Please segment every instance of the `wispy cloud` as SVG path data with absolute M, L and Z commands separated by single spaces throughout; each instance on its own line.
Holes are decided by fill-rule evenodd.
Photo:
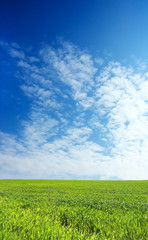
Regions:
M 9 52 L 11 56 L 11 57 L 16 58 L 24 59 L 25 57 L 25 53 L 24 55 L 23 51 L 20 51 L 13 48 L 11 48 L 10 47 Z
M 18 44 L 13 42 L 13 43 L 10 44 L 6 42 L 2 41 L 0 41 L 0 47 L 4 48 L 12 58 L 25 59 L 25 55 L 24 52 L 23 52 Z
M 94 100 L 91 96 L 92 94 L 92 88 L 95 84 L 94 79 L 95 74 L 97 70 L 90 55 L 87 53 L 81 51 L 77 48 L 71 44 L 67 43 L 63 43 L 63 45 L 61 49 L 55 50 L 50 47 L 46 47 L 41 50 L 40 53 L 46 63 L 52 65 L 55 70 L 57 73 L 60 81 L 61 81 L 65 84 L 71 87 L 71 92 L 72 96 L 77 103 L 81 105 L 86 109 L 90 107 L 93 104 Z
M 0 173 L 2 177 L 47 178 L 87 178 L 110 179 L 114 178 L 121 179 L 147 179 L 148 163 L 147 159 L 148 153 L 147 147 L 148 141 L 148 74 L 144 63 L 135 70 L 133 67 L 122 66 L 119 62 L 112 61 L 107 63 L 101 58 L 94 58 L 87 52 L 82 50 L 70 43 L 62 42 L 61 46 L 54 48 L 50 46 L 43 46 L 36 56 L 30 56 L 16 44 L 10 44 L 2 42 L 1 47 L 5 48 L 10 56 L 15 59 L 17 71 L 19 71 L 23 81 L 20 87 L 23 92 L 31 101 L 30 108 L 28 111 L 28 120 L 21 120 L 21 130 L 19 136 L 8 134 L 1 132 L 0 158 L 1 168 L 2 169 Z
M 142 72 L 138 74 L 134 72 L 134 69 L 130 69 L 123 67 L 118 63 L 111 62 L 107 68 L 103 71 L 99 77 L 99 81 L 102 81 L 102 84 L 99 88 L 97 93 L 99 108 L 102 108 L 105 115 L 107 119 L 106 127 L 108 130 L 110 140 L 113 145 L 110 153 L 114 155 L 112 156 L 117 159 L 117 164 L 123 165 L 123 170 L 120 169 L 120 176 L 127 179 L 132 178 L 147 178 L 147 172 L 143 169 L 148 169 L 147 152 L 145 147 L 147 143 L 148 137 L 148 106 L 147 97 L 144 93 L 147 89 L 148 80 L 146 76 L 147 74 Z

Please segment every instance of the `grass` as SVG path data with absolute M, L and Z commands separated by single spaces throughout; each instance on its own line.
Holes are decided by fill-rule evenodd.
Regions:
M 124 239 L 131 240 L 148 240 L 148 181 L 85 181 L 63 180 L 0 180 L 0 240 L 21 240 L 25 239 L 30 240 L 60 239 L 65 240 L 73 239 L 112 240 L 120 240 Z

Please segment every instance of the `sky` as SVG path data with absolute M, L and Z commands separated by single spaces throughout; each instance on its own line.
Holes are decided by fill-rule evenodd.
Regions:
M 53 0 L 34 0 L 30 1 L 8 0 L 0 0 L 0 7 L 0 179 L 80 179 L 103 180 L 143 180 L 148 179 L 148 43 L 148 0 L 127 0 L 123 1 L 97 0 L 90 1 L 74 0 L 67 1 Z

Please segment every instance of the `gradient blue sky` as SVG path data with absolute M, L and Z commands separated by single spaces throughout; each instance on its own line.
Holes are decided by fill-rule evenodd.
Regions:
M 123 1 L 118 0 L 112 1 L 108 0 L 88 1 L 53 1 L 45 0 L 19 1 L 1 0 L 0 5 L 0 142 L 0 178 L 35 178 L 70 179 L 148 179 L 148 173 L 148 47 L 148 1 L 127 0 Z

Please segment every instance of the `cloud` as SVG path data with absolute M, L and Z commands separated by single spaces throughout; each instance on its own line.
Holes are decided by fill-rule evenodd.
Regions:
M 110 138 L 109 138 L 113 145 L 111 152 L 116 160 L 117 158 L 117 163 L 123 165 L 124 169 L 120 173 L 120 177 L 128 179 L 132 177 L 133 178 L 138 179 L 140 174 L 142 178 L 147 178 L 147 173 L 144 169 L 148 169 L 147 155 L 147 151 L 145 147 L 147 143 L 148 139 L 148 109 L 147 98 L 145 94 L 143 94 L 144 88 L 146 88 L 148 80 L 145 76 L 145 73 L 134 73 L 134 69 L 128 69 L 122 66 L 118 63 L 111 62 L 101 75 L 107 76 L 106 80 L 105 82 L 103 78 L 102 84 L 97 93 L 99 107 L 103 108 L 104 113 L 108 120 L 105 124 L 109 134 Z M 100 76 L 98 80 L 101 80 Z
M 90 54 L 81 51 L 71 44 L 67 43 L 63 43 L 62 49 L 55 50 L 50 47 L 46 47 L 41 50 L 40 54 L 43 59 L 49 66 L 52 65 L 54 69 L 57 73 L 59 80 L 63 82 L 65 84 L 71 87 L 72 91 L 72 96 L 74 99 L 76 101 L 86 109 L 90 107 L 93 103 L 93 98 L 88 95 L 92 95 L 92 88 L 94 85 L 94 76 L 97 70 L 97 69 L 94 65 L 93 61 Z
M 25 53 L 24 55 L 23 51 L 20 51 L 13 48 L 10 48 L 9 52 L 11 56 L 11 57 L 16 58 L 24 59 L 25 57 Z
M 10 56 L 15 59 L 18 76 L 22 78 L 23 83 L 20 85 L 20 89 L 31 102 L 28 112 L 28 118 L 20 122 L 21 129 L 19 135 L 5 133 L 1 131 L 0 159 L 1 169 L 0 175 L 4 178 L 61 178 L 92 179 L 96 178 L 101 179 L 147 179 L 148 165 L 147 157 L 148 153 L 147 147 L 148 143 L 148 74 L 145 67 L 134 68 L 122 65 L 118 62 L 111 61 L 106 63 L 102 58 L 94 58 L 90 53 L 81 50 L 77 47 L 70 43 L 62 42 L 59 47 L 43 46 L 36 56 L 30 56 L 16 44 L 1 43 L 2 47 L 12 51 L 7 51 Z
M 14 42 L 9 44 L 10 43 L 5 42 L 0 40 L 0 46 L 6 50 L 6 51 L 12 58 L 25 59 L 25 56 L 24 52 L 23 52 L 18 44 Z
M 104 64 L 104 60 L 101 58 L 99 57 L 94 59 L 95 63 L 97 63 L 99 65 L 103 65 Z

